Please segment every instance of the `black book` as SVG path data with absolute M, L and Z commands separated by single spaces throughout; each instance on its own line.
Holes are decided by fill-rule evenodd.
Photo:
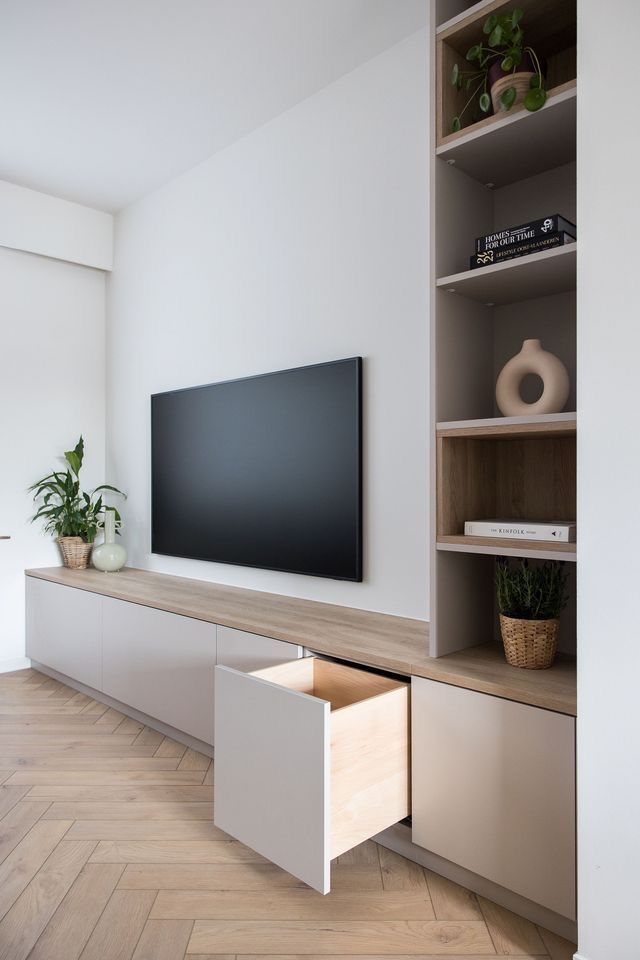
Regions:
M 475 269 L 542 251 L 566 244 L 575 242 L 575 238 L 566 232 L 556 232 L 506 247 L 484 251 L 470 257 L 470 269 Z
M 548 217 L 532 221 L 484 236 L 476 239 L 476 252 L 480 253 L 491 249 L 498 249 L 555 233 L 565 232 L 575 239 L 576 235 L 576 226 L 557 213 Z

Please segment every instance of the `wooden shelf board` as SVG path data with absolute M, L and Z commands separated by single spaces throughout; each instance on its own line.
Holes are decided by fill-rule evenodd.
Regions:
M 437 437 L 477 438 L 508 437 L 515 439 L 529 436 L 538 437 L 570 436 L 576 434 L 576 412 L 532 416 L 502 417 L 474 420 L 442 422 L 437 424 Z
M 547 296 L 575 289 L 576 281 L 576 243 L 533 254 L 500 263 L 443 277 L 437 280 L 437 288 L 493 307 Z
M 491 116 L 459 132 L 446 136 L 436 150 L 436 156 L 454 165 L 478 181 L 498 188 L 575 160 L 576 154 L 576 82 L 572 81 L 550 91 L 547 102 L 541 110 L 531 113 L 523 107 L 517 107 L 508 112 Z
M 437 26 L 436 33 L 437 38 L 448 35 L 457 28 L 465 21 L 472 19 L 484 19 L 492 9 L 496 0 L 478 0 L 480 1 L 470 6 L 455 16 L 443 22 Z
M 478 537 L 461 535 L 442 535 L 437 538 L 436 546 L 438 550 L 491 555 L 501 555 L 513 557 L 525 557 L 535 559 L 551 559 L 576 562 L 576 543 L 555 543 L 551 542 Z
M 573 716 L 577 715 L 576 702 L 576 663 L 574 658 L 559 655 L 551 669 L 535 671 L 511 667 L 505 660 L 502 646 L 496 642 L 468 648 L 433 660 L 433 672 L 421 675 L 440 681 Z

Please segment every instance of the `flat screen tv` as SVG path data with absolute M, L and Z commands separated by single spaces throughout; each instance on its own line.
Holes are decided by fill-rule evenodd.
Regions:
M 353 358 L 152 395 L 151 402 L 152 471 L 152 549 L 153 553 L 354 581 L 362 580 L 362 551 L 361 358 Z

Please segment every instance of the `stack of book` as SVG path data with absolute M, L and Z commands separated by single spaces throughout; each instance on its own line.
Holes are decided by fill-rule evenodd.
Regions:
M 490 519 L 479 521 L 465 521 L 464 535 L 507 539 L 572 543 L 576 541 L 576 523 L 567 521 L 540 521 Z
M 493 264 L 575 242 L 576 236 L 576 226 L 557 213 L 546 217 L 477 238 L 476 243 L 476 253 L 470 257 L 470 268 L 474 269 Z

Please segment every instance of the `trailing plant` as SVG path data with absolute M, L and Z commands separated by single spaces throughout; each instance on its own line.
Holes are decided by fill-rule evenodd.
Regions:
M 103 526 L 105 511 L 112 510 L 116 518 L 116 530 L 121 524 L 121 518 L 117 508 L 104 504 L 103 493 L 109 492 L 125 497 L 124 493 L 112 485 L 103 484 L 88 492 L 81 490 L 79 476 L 84 456 L 84 443 L 82 435 L 74 449 L 63 454 L 67 466 L 66 470 L 57 470 L 44 477 L 29 488 L 37 507 L 37 511 L 31 521 L 44 520 L 44 531 L 54 533 L 56 537 L 78 536 L 87 543 L 93 543 L 98 530 Z
M 486 39 L 472 45 L 466 55 L 466 60 L 474 65 L 472 69 L 461 70 L 457 62 L 452 68 L 451 83 L 459 90 L 471 91 L 469 98 L 458 115 L 453 118 L 452 129 L 455 133 L 461 129 L 463 115 L 476 98 L 481 112 L 488 114 L 491 108 L 489 73 L 492 66 L 499 63 L 503 74 L 517 73 L 528 56 L 535 69 L 530 81 L 530 88 L 525 95 L 523 102 L 526 109 L 532 112 L 540 109 L 547 100 L 540 62 L 533 48 L 524 45 L 524 33 L 521 23 L 524 13 L 520 7 L 506 13 L 489 15 L 482 27 Z M 501 109 L 508 110 L 514 105 L 517 94 L 515 86 L 509 86 L 500 94 Z
M 495 579 L 498 609 L 501 614 L 510 618 L 528 620 L 545 620 L 557 618 L 568 602 L 566 587 L 568 576 L 564 569 L 564 564 L 557 561 L 545 561 L 542 565 L 530 566 L 528 560 L 524 559 L 510 566 L 507 558 L 500 558 L 496 565 Z

